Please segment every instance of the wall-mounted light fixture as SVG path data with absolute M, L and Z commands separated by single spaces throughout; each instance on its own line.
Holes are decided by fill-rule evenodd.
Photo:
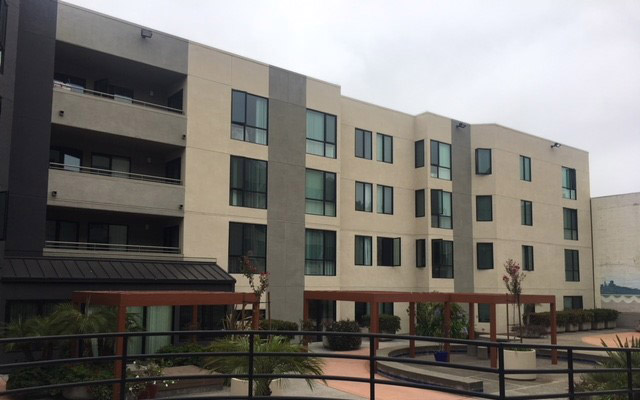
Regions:
M 561 144 L 557 142 L 554 143 L 554 144 L 550 146 L 553 150 L 553 148 L 557 148 L 561 147 Z
M 180 210 L 183 210 L 184 209 L 184 205 L 182 204 L 180 204 L 179 207 Z
M 141 31 L 141 37 L 145 39 L 151 38 L 153 34 L 153 32 L 149 29 L 142 28 Z
M 64 110 L 59 110 L 58 114 L 60 117 L 64 117 L 64 112 L 65 114 Z
M 186 134 L 183 134 L 182 136 L 182 140 L 186 140 Z
M 52 191 L 51 194 L 52 197 L 57 197 L 57 191 Z
M 458 122 L 458 125 L 457 123 L 456 128 L 460 128 L 463 129 L 467 127 L 467 124 L 466 124 L 462 122 Z

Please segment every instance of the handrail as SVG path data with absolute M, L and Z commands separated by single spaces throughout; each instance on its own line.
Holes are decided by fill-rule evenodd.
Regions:
M 45 243 L 45 248 L 56 249 L 82 250 L 97 251 L 131 252 L 159 253 L 164 254 L 180 254 L 180 247 L 155 246 L 141 245 L 116 244 L 108 243 L 79 242 L 59 241 L 53 241 L 47 240 Z
M 100 175 L 124 178 L 134 180 L 138 180 L 150 182 L 172 184 L 177 185 L 181 185 L 182 181 L 179 179 L 156 176 L 127 172 L 104 169 L 52 162 L 49 165 L 51 169 Z
M 548 369 L 522 370 L 506 369 L 504 365 L 504 349 L 513 346 L 507 343 L 419 336 L 384 334 L 304 331 L 276 331 L 272 330 L 254 331 L 189 330 L 184 331 L 108 333 L 33 337 L 27 338 L 0 338 L 0 345 L 11 343 L 31 343 L 61 341 L 65 343 L 77 343 L 81 340 L 104 338 L 120 339 L 123 345 L 121 354 L 13 363 L 0 365 L 0 369 L 5 372 L 24 368 L 51 365 L 77 364 L 81 362 L 98 362 L 115 361 L 118 372 L 113 379 L 91 380 L 90 385 L 105 384 L 115 385 L 114 393 L 118 393 L 121 399 L 125 398 L 127 384 L 164 380 L 193 380 L 229 378 L 233 377 L 248 379 L 249 396 L 225 396 L 225 398 L 244 399 L 262 398 L 253 394 L 253 382 L 259 378 L 310 379 L 365 383 L 370 385 L 370 399 L 375 400 L 375 385 L 387 385 L 431 390 L 471 397 L 500 400 L 513 399 L 521 400 L 529 399 L 576 398 L 611 394 L 624 395 L 631 399 L 640 392 L 640 388 L 632 382 L 634 372 L 640 372 L 640 368 L 631 367 L 631 354 L 640 352 L 638 348 L 619 348 L 585 347 L 591 351 L 610 352 L 620 351 L 627 355 L 627 368 L 599 368 L 588 371 L 602 373 L 627 372 L 628 381 L 626 387 L 601 391 L 576 392 L 573 374 L 579 371 L 573 368 L 574 350 L 585 346 L 536 345 L 537 348 L 558 349 L 567 349 L 569 357 L 567 369 Z M 420 383 L 403 380 L 385 380 L 376 378 L 376 362 L 386 360 L 390 357 L 376 356 L 375 339 L 390 338 L 407 338 L 423 342 L 455 342 L 493 347 L 497 348 L 500 359 L 498 368 L 486 368 L 486 372 L 496 374 L 499 379 L 499 393 L 484 393 L 426 383 Z M 166 359 L 184 357 L 187 355 L 191 357 L 224 356 L 249 357 L 249 365 L 253 365 L 256 357 L 275 357 L 282 355 L 300 357 L 314 357 L 368 360 L 371 366 L 369 376 L 365 378 L 347 376 L 325 375 L 306 375 L 287 373 L 259 373 L 252 368 L 245 373 L 226 373 L 207 376 L 197 374 L 189 375 L 129 377 L 125 374 L 127 362 L 145 359 Z M 128 338 L 172 335 L 211 335 L 216 336 L 243 335 L 249 336 L 249 352 L 223 352 L 147 354 L 136 355 L 128 354 Z M 253 343 L 259 337 L 264 335 L 325 336 L 357 336 L 369 339 L 369 355 L 319 353 L 270 353 L 256 352 Z M 505 374 L 529 374 L 531 373 L 567 375 L 569 383 L 565 393 L 545 393 L 511 396 L 507 393 L 505 382 Z M 0 391 L 0 395 L 23 394 L 31 394 L 48 390 L 88 385 L 86 381 L 71 382 Z M 457 364 L 418 360 L 412 360 L 412 363 L 457 369 L 462 366 Z M 320 399 L 316 397 L 295 396 L 302 400 Z M 406 358 L 394 358 L 394 362 L 405 362 L 411 360 Z M 186 395 L 179 398 L 191 398 Z
M 158 109 L 174 113 L 184 114 L 183 110 L 157 104 L 147 102 L 123 96 L 87 89 L 77 85 L 66 84 L 62 82 L 54 80 L 53 84 L 53 88 L 59 88 L 69 90 L 75 93 L 88 94 L 105 98 L 124 103 L 129 103 L 146 107 Z

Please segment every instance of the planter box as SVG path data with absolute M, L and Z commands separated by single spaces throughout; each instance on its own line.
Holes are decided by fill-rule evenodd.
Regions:
M 606 321 L 605 324 L 605 328 L 608 329 L 612 329 L 616 328 L 617 324 L 616 321 Z
M 595 330 L 601 330 L 605 328 L 605 322 L 599 321 L 601 322 L 593 322 L 592 325 L 592 329 Z
M 557 333 L 561 333 L 565 332 L 566 328 L 564 325 L 558 325 L 557 328 Z
M 584 331 L 591 330 L 592 328 L 592 322 L 590 321 L 588 322 L 584 322 L 580 323 L 579 329 L 580 331 Z
M 566 327 L 566 332 L 575 332 L 579 330 L 578 324 L 567 324 Z
M 62 394 L 65 399 L 70 400 L 89 400 L 94 397 L 89 393 L 89 386 L 78 386 L 76 387 L 72 387 L 63 389 Z
M 505 369 L 529 369 L 533 370 L 536 369 L 536 351 L 534 350 L 517 351 L 513 350 L 504 350 L 504 361 Z M 535 380 L 537 376 L 536 374 L 505 374 L 506 379 L 519 380 Z
M 235 378 L 231 378 L 230 393 L 233 396 L 248 396 L 248 380 L 246 380 Z M 285 380 L 281 379 L 274 379 L 271 383 L 270 388 L 272 392 L 272 396 L 284 396 L 284 391 L 283 387 L 286 385 Z M 255 394 L 255 382 L 254 384 L 254 396 Z

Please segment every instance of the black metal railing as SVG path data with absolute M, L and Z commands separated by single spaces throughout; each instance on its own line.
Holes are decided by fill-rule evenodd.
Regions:
M 634 355 L 640 353 L 640 348 L 614 348 L 511 343 L 418 336 L 361 333 L 279 331 L 198 331 L 143 332 L 112 333 L 0 339 L 0 346 L 11 344 L 28 344 L 35 348 L 44 343 L 59 342 L 76 343 L 90 339 L 106 339 L 121 342 L 122 354 L 85 357 L 73 357 L 34 361 L 25 361 L 0 364 L 0 372 L 6 374 L 21 368 L 52 367 L 82 363 L 113 363 L 114 372 L 117 367 L 119 371 L 115 378 L 44 385 L 0 391 L 0 396 L 9 395 L 21 396 L 66 388 L 91 385 L 115 385 L 114 393 L 123 400 L 127 398 L 127 386 L 135 383 L 163 380 L 186 381 L 191 380 L 240 378 L 248 380 L 248 396 L 238 396 L 222 395 L 226 399 L 324 399 L 320 397 L 286 396 L 276 396 L 266 397 L 254 395 L 254 381 L 261 378 L 307 379 L 364 383 L 369 385 L 370 399 L 376 399 L 376 385 L 387 385 L 430 390 L 471 397 L 500 400 L 507 399 L 515 400 L 565 398 L 572 399 L 605 396 L 616 396 L 630 400 L 640 398 L 640 382 L 634 383 L 634 374 L 640 371 L 632 362 Z M 498 393 L 487 393 L 459 389 L 440 385 L 403 380 L 385 380 L 376 377 L 376 364 L 384 361 L 414 365 L 430 366 L 487 373 L 498 375 Z M 447 362 L 430 361 L 416 358 L 380 356 L 375 344 L 378 339 L 412 340 L 438 346 L 442 344 L 481 346 L 496 350 L 498 363 L 497 368 Z M 132 377 L 127 375 L 127 365 L 137 360 L 158 360 L 185 357 L 206 357 L 211 356 L 227 356 L 248 357 L 248 374 L 189 375 Z M 129 338 L 157 336 L 173 336 L 177 335 L 217 337 L 235 335 L 243 335 L 249 338 L 249 352 L 215 352 L 144 354 L 129 354 Z M 257 357 L 275 357 L 284 355 L 291 357 L 316 357 L 326 359 L 339 359 L 367 361 L 371 367 L 367 378 L 329 375 L 273 374 L 255 373 L 254 364 Z M 325 336 L 358 336 L 369 340 L 368 354 L 350 354 L 331 352 L 309 352 L 289 353 L 255 352 L 255 339 L 266 335 Z M 523 395 L 508 395 L 506 389 L 506 376 L 518 374 L 563 375 L 567 376 L 567 390 L 559 393 L 543 393 Z M 566 361 L 566 368 L 505 369 L 504 349 L 519 349 L 523 348 L 561 352 Z M 622 373 L 626 375 L 626 387 L 603 391 L 576 392 L 575 374 L 594 373 Z M 612 352 L 626 355 L 626 366 L 622 368 L 575 368 L 576 352 Z M 197 399 L 219 399 L 220 396 L 203 396 L 198 394 Z M 170 399 L 193 399 L 188 395 L 180 395 Z

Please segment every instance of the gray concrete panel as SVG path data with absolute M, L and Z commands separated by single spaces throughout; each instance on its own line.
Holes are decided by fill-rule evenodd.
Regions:
M 467 123 L 465 127 L 457 127 L 458 121 L 452 120 L 452 155 L 453 219 L 454 259 L 454 292 L 474 292 L 473 233 L 472 197 L 471 192 L 472 167 L 470 127 Z

